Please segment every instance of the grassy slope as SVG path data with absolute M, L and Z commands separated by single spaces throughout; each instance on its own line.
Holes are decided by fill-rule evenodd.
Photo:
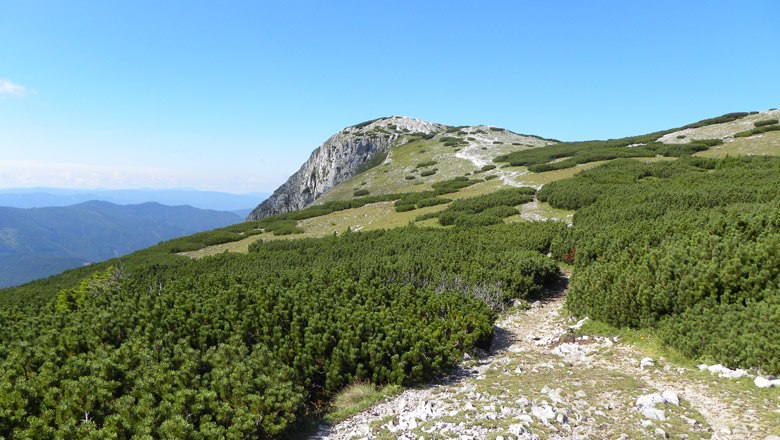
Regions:
M 431 183 L 466 175 L 474 179 L 483 179 L 489 175 L 507 176 L 518 174 L 517 170 L 494 169 L 484 172 L 471 160 L 457 156 L 461 150 L 476 158 L 477 163 L 491 164 L 492 157 L 522 148 L 540 147 L 552 143 L 533 137 L 520 135 L 507 131 L 496 131 L 484 126 L 463 127 L 461 136 L 456 133 L 443 133 L 429 140 L 406 138 L 393 148 L 386 163 L 363 172 L 336 186 L 321 196 L 315 203 L 353 199 L 355 190 L 366 189 L 372 195 L 423 191 L 431 189 Z M 259 239 L 269 240 L 317 237 L 343 232 L 347 229 L 364 231 L 404 226 L 420 215 L 445 209 L 446 204 L 404 212 L 396 213 L 392 202 L 381 202 L 300 221 L 298 226 L 306 231 L 302 234 L 278 236 L 268 233 L 248 237 L 239 241 L 212 246 L 182 254 L 196 258 L 226 252 L 247 252 L 249 245 Z M 501 178 L 495 178 L 463 189 L 455 193 L 442 196 L 453 200 L 490 193 L 507 185 Z M 468 146 L 445 146 L 441 140 L 446 137 L 472 138 Z M 539 184 L 526 182 L 519 175 L 510 179 L 515 183 L 535 186 Z M 438 171 L 431 176 L 421 177 L 420 172 L 434 168 Z M 424 226 L 439 226 L 434 219 L 418 223 Z M 571 213 L 552 210 L 554 217 L 564 217 Z M 430 161 L 437 161 L 435 165 L 420 167 L 416 165 Z M 404 178 L 410 175 L 416 176 L 412 181 Z
M 693 139 L 719 138 L 725 140 L 723 144 L 702 152 L 696 153 L 697 156 L 708 157 L 720 157 L 740 155 L 780 155 L 780 132 L 770 132 L 746 138 L 733 138 L 734 134 L 754 128 L 754 123 L 763 120 L 780 118 L 780 110 L 772 110 L 749 116 L 735 121 L 692 129 L 683 130 L 666 135 L 660 139 L 666 143 L 686 143 Z
M 354 190 L 364 189 L 373 195 L 429 190 L 432 183 L 468 174 L 471 178 L 482 178 L 493 175 L 498 177 L 444 196 L 452 200 L 489 193 L 509 184 L 538 187 L 550 182 L 568 178 L 581 171 L 593 168 L 605 162 L 592 162 L 569 168 L 539 173 L 529 172 L 526 167 L 503 166 L 481 173 L 479 164 L 490 164 L 493 157 L 520 149 L 542 147 L 553 142 L 505 131 L 492 130 L 484 126 L 463 127 L 459 132 L 442 133 L 428 140 L 407 137 L 391 150 L 385 163 L 357 175 L 326 192 L 315 203 L 352 199 Z M 401 213 L 395 212 L 392 202 L 381 202 L 301 221 L 299 225 L 306 232 L 296 235 L 278 236 L 262 234 L 234 242 L 217 245 L 183 254 L 194 258 L 224 252 L 246 252 L 250 244 L 258 239 L 269 240 L 319 237 L 347 230 L 370 230 L 402 226 L 412 222 L 419 215 L 444 209 L 446 205 L 435 206 Z M 780 155 L 780 132 L 771 132 L 748 138 L 732 138 L 735 133 L 753 128 L 753 122 L 778 117 L 780 111 L 775 110 L 745 117 L 735 121 L 675 132 L 660 138 L 667 143 L 685 143 L 692 139 L 723 138 L 724 144 L 696 154 L 705 157 L 723 157 L 727 155 L 742 155 L 761 154 Z M 521 207 L 521 215 L 506 221 L 557 219 L 570 221 L 574 212 L 552 208 L 546 203 L 534 203 Z M 472 139 L 467 146 L 445 146 L 441 140 L 446 137 L 457 137 L 464 140 Z M 653 158 L 638 158 L 642 161 L 676 160 L 672 158 L 658 156 Z M 439 227 L 435 219 L 417 223 L 421 226 Z M 435 175 L 420 177 L 421 170 L 438 169 Z M 417 164 L 436 160 L 436 165 L 417 168 Z M 416 176 L 411 181 L 404 178 L 411 175 Z M 465 152 L 469 158 L 463 158 Z
M 523 148 L 539 147 L 550 143 L 536 138 L 519 135 L 506 131 L 495 131 L 483 126 L 462 128 L 463 135 L 452 133 L 443 133 L 429 140 L 415 140 L 395 146 L 391 151 L 386 163 L 366 171 L 336 186 L 321 196 L 315 203 L 352 198 L 354 190 L 365 189 L 374 195 L 429 190 L 434 182 L 460 176 L 480 170 L 470 160 L 456 156 L 458 151 L 479 150 L 487 158 L 486 163 L 493 157 Z M 445 146 L 441 140 L 446 137 L 457 137 L 466 140 L 473 137 L 468 146 Z M 436 174 L 429 176 L 419 176 L 423 170 L 437 169 Z M 436 160 L 436 165 L 417 168 L 417 164 Z M 414 180 L 406 180 L 405 176 L 415 176 Z M 492 142 L 503 142 L 496 145 Z

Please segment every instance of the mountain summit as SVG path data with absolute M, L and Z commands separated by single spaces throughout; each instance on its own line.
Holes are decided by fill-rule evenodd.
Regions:
M 308 205 L 327 190 L 364 170 L 385 160 L 385 155 L 394 144 L 406 142 L 405 134 L 432 134 L 444 132 L 447 126 L 404 116 L 391 116 L 368 121 L 345 128 L 334 135 L 317 148 L 299 170 L 294 174 L 267 199 L 254 209 L 246 219 L 256 220 L 275 214 L 298 210 Z

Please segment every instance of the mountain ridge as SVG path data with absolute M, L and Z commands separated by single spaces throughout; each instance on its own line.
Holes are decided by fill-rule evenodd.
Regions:
M 157 202 L 167 206 L 188 205 L 196 208 L 223 211 L 230 211 L 254 208 L 258 203 L 267 198 L 270 193 L 256 192 L 245 194 L 236 194 L 213 191 L 201 191 L 187 188 L 171 189 L 75 189 L 40 187 L 31 188 L 6 188 L 0 189 L 0 206 L 4 206 L 20 208 L 30 208 L 60 206 L 68 206 L 92 200 L 101 200 L 120 205 L 136 204 L 151 201 Z

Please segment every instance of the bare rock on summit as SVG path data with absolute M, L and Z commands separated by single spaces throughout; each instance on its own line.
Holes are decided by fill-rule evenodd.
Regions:
M 403 141 L 402 134 L 421 133 L 438 133 L 446 130 L 446 126 L 407 117 L 394 116 L 365 122 L 343 129 L 327 140 L 313 152 L 307 162 L 268 198 L 250 213 L 246 220 L 257 220 L 275 214 L 299 210 L 310 204 L 325 191 L 361 172 L 361 166 L 387 152 L 397 142 Z

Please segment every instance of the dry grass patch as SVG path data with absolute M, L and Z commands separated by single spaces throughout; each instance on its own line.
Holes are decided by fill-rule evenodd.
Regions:
M 324 421 L 330 424 L 337 423 L 365 410 L 370 407 L 385 400 L 387 398 L 396 395 L 401 391 L 401 387 L 397 385 L 387 385 L 381 389 L 369 383 L 357 382 L 348 386 L 335 397 L 329 410 L 324 417 Z

